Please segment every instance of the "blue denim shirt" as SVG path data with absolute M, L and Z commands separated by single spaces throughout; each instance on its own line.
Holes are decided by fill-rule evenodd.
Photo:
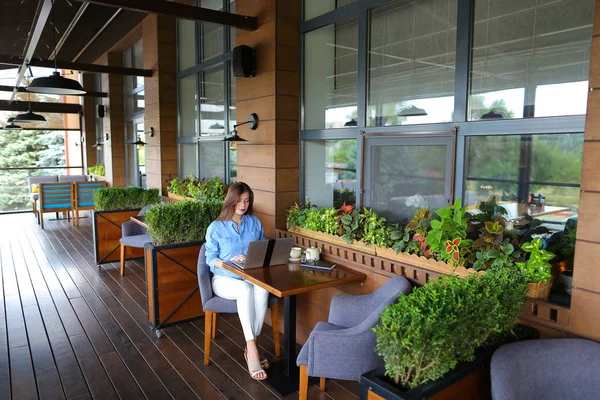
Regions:
M 205 247 L 206 261 L 209 266 L 212 274 L 226 276 L 241 280 L 243 278 L 223 268 L 216 268 L 215 264 L 217 260 L 222 260 L 227 261 L 237 255 L 246 255 L 248 247 L 249 241 L 261 240 L 265 239 L 264 233 L 261 222 L 256 216 L 248 215 L 243 215 L 240 224 L 240 232 L 237 231 L 237 225 L 233 220 L 221 221 L 213 221 L 209 226 L 206 233 L 206 240 Z

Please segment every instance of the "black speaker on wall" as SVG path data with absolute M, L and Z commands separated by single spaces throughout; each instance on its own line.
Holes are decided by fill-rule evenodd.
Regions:
M 104 118 L 105 116 L 105 106 L 101 104 L 98 104 L 97 107 L 97 117 L 100 118 Z
M 240 45 L 233 49 L 232 64 L 234 76 L 239 77 L 254 77 L 256 74 L 256 50 L 248 46 L 244 45 Z

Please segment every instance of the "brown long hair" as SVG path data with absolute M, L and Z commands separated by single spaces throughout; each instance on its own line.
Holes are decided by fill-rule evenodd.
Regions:
M 234 215 L 237 202 L 241 195 L 245 193 L 249 193 L 249 205 L 245 214 L 250 215 L 252 214 L 253 208 L 254 195 L 252 190 L 246 183 L 242 182 L 236 182 L 231 184 L 226 195 L 222 209 L 221 213 L 217 218 L 218 221 L 222 221 L 229 220 Z

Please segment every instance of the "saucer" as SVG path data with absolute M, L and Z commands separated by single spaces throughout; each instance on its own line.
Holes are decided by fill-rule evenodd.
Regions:
M 289 260 L 287 261 L 292 262 L 300 262 L 301 260 L 301 258 L 289 258 Z

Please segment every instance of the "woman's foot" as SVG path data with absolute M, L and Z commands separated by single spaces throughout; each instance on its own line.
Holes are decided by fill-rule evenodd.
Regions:
M 256 380 L 263 380 L 267 378 L 267 375 L 262 366 L 260 361 L 257 359 L 249 359 L 246 351 L 244 351 L 244 357 L 247 362 L 249 372 L 252 378 Z

